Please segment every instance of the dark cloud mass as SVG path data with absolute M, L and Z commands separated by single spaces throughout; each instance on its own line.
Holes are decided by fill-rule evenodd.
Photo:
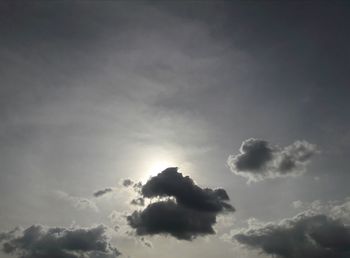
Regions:
M 81 228 L 71 229 L 55 227 L 53 228 L 49 228 L 39 225 L 34 225 L 20 232 L 14 232 L 8 233 L 2 244 L 2 251 L 7 254 L 14 255 L 21 258 L 94 258 L 111 258 L 119 256 L 121 254 L 116 248 L 112 247 L 106 234 L 107 228 L 102 225 L 91 228 Z
M 255 249 L 260 249 L 265 253 L 271 255 L 275 255 L 282 258 L 345 258 L 350 257 L 350 227 L 339 220 L 323 214 L 312 215 L 308 214 L 301 214 L 293 218 L 284 220 L 278 224 L 267 224 L 261 227 L 250 229 L 234 235 L 234 239 L 242 244 Z
M 240 150 L 241 154 L 237 158 L 235 163 L 236 169 L 242 171 L 251 170 L 255 171 L 258 170 L 263 169 L 266 163 L 273 159 L 273 149 L 269 145 L 268 141 L 253 139 L 248 139 L 242 143 Z
M 129 225 L 135 229 L 137 235 L 169 234 L 179 239 L 186 240 L 191 240 L 200 235 L 213 234 L 215 233 L 213 226 L 216 222 L 216 217 L 219 212 L 233 212 L 234 208 L 228 203 L 229 197 L 224 189 L 211 189 L 207 188 L 203 189 L 196 185 L 190 177 L 185 177 L 177 171 L 176 167 L 166 169 L 157 175 L 153 177 L 142 186 L 141 195 L 145 198 L 153 198 L 157 197 L 174 198 L 149 204 L 143 211 L 136 211 L 131 215 L 127 217 Z
M 193 209 L 211 212 L 219 212 L 226 209 L 233 210 L 233 207 L 226 203 L 229 199 L 228 195 L 224 189 L 217 189 L 213 190 L 208 188 L 203 189 L 196 185 L 189 176 L 184 177 L 182 174 L 177 172 L 177 168 L 167 168 L 156 176 L 151 178 L 142 188 L 142 195 L 147 198 L 160 197 L 173 197 L 176 199 L 177 203 Z
M 93 194 L 94 196 L 95 197 L 99 197 L 104 195 L 108 193 L 113 191 L 113 189 L 111 188 L 107 188 L 102 190 L 97 191 Z
M 248 178 L 249 181 L 259 181 L 267 178 L 271 178 L 287 176 L 293 176 L 301 174 L 306 170 L 306 166 L 309 162 L 311 158 L 317 151 L 316 146 L 306 141 L 296 141 L 292 144 L 283 148 L 270 144 L 268 141 L 251 138 L 243 141 L 240 150 L 240 154 L 234 155 L 230 155 L 227 162 L 232 172 L 238 175 Z
M 136 211 L 131 215 L 127 217 L 127 219 L 131 227 L 135 228 L 137 235 L 151 235 L 165 233 L 169 234 L 179 239 L 186 240 L 190 240 L 199 235 L 214 234 L 214 230 L 212 227 L 216 221 L 216 213 L 210 212 L 203 212 L 191 209 L 178 204 L 171 200 L 163 201 L 153 203 L 149 205 L 142 211 Z
M 7 240 L 12 238 L 15 233 L 15 232 L 19 230 L 19 228 L 16 228 L 12 230 L 7 232 L 0 232 L 0 244 L 3 241 Z

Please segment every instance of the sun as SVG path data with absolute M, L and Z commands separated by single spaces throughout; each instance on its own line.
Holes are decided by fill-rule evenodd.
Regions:
M 160 160 L 160 161 L 155 162 L 151 164 L 147 172 L 149 176 L 156 176 L 156 175 L 164 170 L 169 167 L 173 167 L 174 165 L 175 164 L 169 161 L 164 160 Z
M 172 162 L 174 161 L 168 160 L 163 159 L 161 160 L 156 160 L 148 162 L 147 161 L 146 169 L 147 167 L 146 172 L 142 179 L 143 182 L 145 182 L 151 177 L 155 176 L 160 173 L 167 168 L 176 166 L 176 163 Z
M 191 164 L 185 160 L 182 154 L 179 150 L 173 149 L 169 150 L 165 150 L 160 147 L 155 147 L 143 150 L 142 156 L 140 157 L 140 161 L 138 164 L 139 170 L 138 177 L 141 182 L 145 183 L 152 177 L 157 175 L 166 169 L 170 167 L 177 167 L 188 174 L 188 171 L 193 171 Z

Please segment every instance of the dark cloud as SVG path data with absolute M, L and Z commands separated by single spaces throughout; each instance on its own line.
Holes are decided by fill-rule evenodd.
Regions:
M 230 155 L 227 162 L 232 172 L 238 175 L 248 178 L 249 181 L 259 181 L 267 178 L 271 178 L 287 176 L 293 176 L 301 174 L 306 170 L 306 166 L 309 162 L 311 158 L 317 151 L 316 146 L 306 141 L 296 141 L 292 144 L 283 148 L 273 145 L 266 141 L 252 138 L 244 141 L 243 142 L 240 148 L 240 154 L 234 155 Z
M 139 183 L 134 183 L 132 187 L 133 187 L 133 190 L 139 194 L 141 194 L 141 191 L 143 186 L 142 182 L 137 182 Z
M 136 211 L 131 215 L 127 217 L 127 219 L 131 227 L 135 228 L 138 235 L 170 234 L 178 239 L 187 240 L 191 240 L 199 235 L 214 234 L 215 232 L 212 226 L 216 223 L 216 213 L 210 212 L 204 212 L 193 210 L 178 204 L 171 200 L 163 201 L 153 203 L 149 205 L 142 211 Z
M 241 154 L 236 159 L 235 165 L 238 170 L 253 170 L 253 171 L 262 169 L 268 161 L 269 162 L 273 157 L 273 151 L 268 142 L 263 140 L 252 139 L 248 139 L 242 143 L 240 150 Z
M 234 208 L 226 202 L 229 198 L 225 190 L 220 188 L 214 190 L 207 188 L 203 189 L 196 185 L 189 176 L 184 176 L 180 173 L 177 172 L 178 168 L 174 167 L 172 168 L 168 168 L 154 177 L 153 177 L 143 185 L 141 192 L 143 196 L 148 198 L 159 197 L 173 197 L 176 199 L 177 203 L 192 209 L 211 212 L 219 212 L 225 210 L 234 210 Z
M 10 231 L 6 232 L 0 232 L 0 242 L 13 238 L 14 235 L 16 231 L 20 230 L 19 229 L 17 226 L 16 228 Z
M 265 253 L 271 255 L 275 255 L 282 258 L 343 258 L 350 257 L 350 227 L 339 220 L 323 214 L 311 214 L 303 213 L 291 219 L 284 220 L 279 223 L 271 223 L 255 228 L 243 231 L 234 235 L 234 239 L 240 243 L 254 249 L 260 249 Z
M 136 234 L 141 236 L 145 235 L 164 234 L 168 234 L 182 240 L 192 240 L 198 236 L 216 233 L 212 227 L 216 222 L 216 217 L 218 213 L 225 212 L 234 212 L 233 206 L 228 203 L 229 197 L 224 189 L 214 189 L 205 188 L 203 189 L 196 185 L 190 177 L 184 176 L 178 172 L 176 167 L 166 169 L 146 182 L 141 189 L 141 194 L 143 198 L 166 198 L 168 199 L 159 201 L 149 204 L 143 211 L 136 211 L 131 215 L 127 217 L 127 221 L 132 228 L 136 229 Z
M 126 180 L 123 180 L 122 184 L 124 187 L 128 187 L 134 184 L 134 182 L 133 181 L 129 179 L 124 179 Z
M 55 227 L 53 228 L 49 228 L 39 225 L 33 225 L 16 235 L 12 234 L 11 237 L 4 239 L 2 246 L 2 251 L 8 254 L 14 255 L 21 258 L 83 258 L 111 258 L 119 256 L 121 253 L 116 248 L 112 247 L 106 234 L 107 228 L 102 225 L 91 228 L 80 228 L 72 229 Z
M 92 194 L 96 197 L 99 197 L 104 195 L 108 193 L 113 191 L 113 189 L 111 188 L 107 188 L 102 190 L 97 191 L 94 193 Z

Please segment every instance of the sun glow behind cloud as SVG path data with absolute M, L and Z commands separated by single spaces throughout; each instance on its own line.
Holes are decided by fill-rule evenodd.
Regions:
M 176 166 L 176 162 L 174 162 L 174 160 L 166 158 L 156 158 L 147 162 L 146 169 L 147 167 L 146 172 L 143 178 L 142 179 L 143 182 L 145 182 L 151 177 L 156 176 L 156 175 L 164 170 L 169 167 L 173 167 Z
M 144 184 L 150 177 L 155 176 L 164 170 L 169 167 L 178 167 L 180 171 L 184 172 L 185 171 L 187 175 L 189 171 L 193 171 L 192 165 L 183 158 L 179 150 L 172 148 L 168 151 L 160 147 L 150 148 L 143 151 L 141 164 L 140 168 L 142 172 L 139 177 Z

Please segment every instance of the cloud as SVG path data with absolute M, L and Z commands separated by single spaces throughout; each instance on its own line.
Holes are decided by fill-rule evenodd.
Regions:
M 245 170 L 251 171 L 260 170 L 264 168 L 265 164 L 273 159 L 273 149 L 269 145 L 268 141 L 254 139 L 250 139 L 246 140 L 242 143 L 240 150 L 241 154 L 237 155 L 233 157 L 235 166 L 238 171 L 247 171 Z
M 184 207 L 171 200 L 163 201 L 153 203 L 149 205 L 142 211 L 136 211 L 131 215 L 127 217 L 127 219 L 131 227 L 135 228 L 137 235 L 150 235 L 166 233 L 171 235 L 179 239 L 190 240 L 199 235 L 214 234 L 213 224 L 216 222 L 216 214 L 211 212 L 202 212 Z
M 251 138 L 242 142 L 240 149 L 240 153 L 235 155 L 230 155 L 228 158 L 227 163 L 232 172 L 238 175 L 248 178 L 248 182 L 259 181 L 269 178 L 292 176 L 300 175 L 306 171 L 306 165 L 310 162 L 311 158 L 317 151 L 316 145 L 310 143 L 306 141 L 297 141 L 283 148 L 271 144 L 264 140 Z
M 111 258 L 119 256 L 121 253 L 114 247 L 110 243 L 106 232 L 108 228 L 102 225 L 90 228 L 76 228 L 72 229 L 56 227 L 51 228 L 40 225 L 33 225 L 15 235 L 13 234 L 2 242 L 2 251 L 7 254 L 14 255 L 21 258 L 82 258 L 80 257 L 89 258 Z
M 334 219 L 343 221 L 346 224 L 350 224 L 350 198 L 348 197 L 344 199 L 346 200 L 340 200 L 322 201 L 318 200 L 308 203 L 310 202 L 302 202 L 302 207 L 303 207 L 307 208 L 306 212 L 308 213 L 317 214 L 325 214 L 330 217 Z
M 14 229 L 7 232 L 0 232 L 0 242 L 11 239 L 14 235 L 19 229 L 17 226 L 15 229 L 14 227 Z
M 309 217 L 297 217 L 290 220 L 286 220 L 280 224 L 270 224 L 260 228 L 252 229 L 246 232 L 234 235 L 234 238 L 240 243 L 250 247 L 260 249 L 267 254 L 274 255 L 285 258 L 317 258 L 321 257 L 328 258 L 341 258 L 349 257 L 350 253 L 350 228 L 339 221 L 335 220 L 324 215 L 316 215 Z
M 237 232 L 233 235 L 233 239 L 241 244 L 253 249 L 261 250 L 267 254 L 283 258 L 341 258 L 350 257 L 350 226 L 343 218 L 349 218 L 350 213 L 348 207 L 349 203 L 348 201 L 343 204 L 330 206 L 330 204 L 323 205 L 319 202 L 308 210 L 292 218 L 283 220 L 278 223 L 275 222 L 271 223 L 251 225 L 248 229 L 244 229 Z
M 127 218 L 129 225 L 136 230 L 136 234 L 140 236 L 160 234 L 167 234 L 182 240 L 191 240 L 199 236 L 215 233 L 213 226 L 216 222 L 216 217 L 219 213 L 232 212 L 236 209 L 228 203 L 229 197 L 224 189 L 214 189 L 205 188 L 203 189 L 196 185 L 190 177 L 184 176 L 178 172 L 176 167 L 166 169 L 157 175 L 148 180 L 142 187 L 140 192 L 143 198 L 158 198 L 157 201 L 150 204 L 142 211 L 136 211 Z
M 113 191 L 113 189 L 111 188 L 105 188 L 105 189 L 97 191 L 94 193 L 93 192 L 94 197 L 100 197 L 108 193 Z
M 330 209 L 330 211 L 333 217 L 340 219 L 345 222 L 345 223 L 350 224 L 350 198 L 347 198 L 345 202 L 341 204 L 337 205 L 334 205 L 330 207 L 326 207 L 326 209 Z
M 134 184 L 134 182 L 132 180 L 128 179 L 124 179 L 122 183 L 122 184 L 124 187 L 128 187 Z
M 176 167 L 175 167 L 165 169 L 165 170 L 149 180 L 143 186 L 141 190 L 143 196 L 148 198 L 159 197 L 174 197 L 177 203 L 186 207 L 202 211 L 215 212 L 219 212 L 225 210 L 234 210 L 234 208 L 228 203 L 229 197 L 224 189 L 219 188 L 214 190 L 207 188 L 203 189 L 196 185 L 189 176 L 184 176 L 180 173 L 178 173 Z

